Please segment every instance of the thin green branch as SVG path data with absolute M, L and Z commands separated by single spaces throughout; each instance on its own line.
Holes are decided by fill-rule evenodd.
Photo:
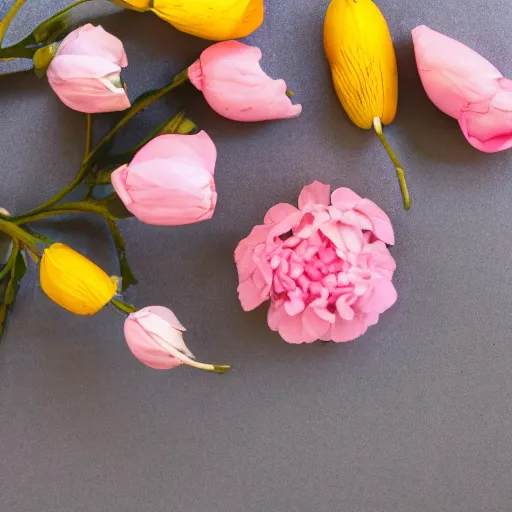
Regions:
M 86 115 L 87 124 L 86 133 L 86 142 L 85 147 L 84 162 L 88 157 L 91 150 L 92 138 L 92 116 L 89 112 Z
M 26 0 L 15 0 L 15 2 L 7 13 L 5 17 L 0 23 L 0 48 L 1 48 L 6 32 L 9 26 Z
M 37 240 L 23 229 L 12 222 L 0 219 L 0 231 L 5 233 L 9 236 L 14 240 L 17 240 L 28 247 L 33 253 L 39 256 L 39 252 L 36 244 Z

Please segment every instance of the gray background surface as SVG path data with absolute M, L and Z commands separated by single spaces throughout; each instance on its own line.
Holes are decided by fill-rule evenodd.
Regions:
M 220 200 L 213 221 L 184 228 L 153 228 L 131 220 L 122 223 L 132 265 L 141 282 L 130 297 L 139 307 L 151 304 L 170 305 L 188 328 L 187 345 L 203 359 L 234 364 L 234 371 L 221 378 L 186 368 L 163 373 L 144 368 L 129 352 L 122 336 L 122 318 L 108 308 L 94 318 L 78 318 L 58 308 L 42 294 L 34 267 L 24 285 L 0 353 L 0 509 L 11 512 L 163 512 L 435 512 L 503 512 L 512 510 L 512 321 L 509 307 L 512 299 L 512 203 L 511 152 L 485 156 L 472 148 L 461 135 L 457 123 L 436 110 L 424 95 L 415 67 L 409 31 L 422 22 L 464 42 L 490 59 L 505 75 L 512 77 L 510 45 L 512 10 L 509 0 L 450 0 L 380 0 L 396 44 L 400 73 L 400 105 L 396 123 L 386 131 L 406 169 L 414 204 L 409 214 L 402 211 L 394 170 L 375 137 L 352 126 L 335 98 L 321 44 L 322 23 L 328 0 L 268 0 L 265 24 L 248 39 L 264 49 L 263 67 L 274 77 L 284 77 L 305 109 L 300 119 L 244 126 L 220 118 L 209 109 L 199 93 L 188 87 L 141 115 L 126 133 L 126 144 L 186 104 L 190 114 L 212 137 L 220 150 L 216 177 Z M 378 202 L 390 215 L 396 230 L 397 285 L 399 301 L 364 338 L 349 344 L 287 345 L 267 329 L 265 307 L 247 315 L 240 310 L 232 250 L 275 202 L 295 202 L 301 187 L 315 179 L 350 188 Z M 16 213 L 36 206 L 73 177 L 82 158 L 85 127 L 83 116 L 61 105 L 46 83 L 28 73 L 0 78 L 0 205 Z M 209 43 L 179 33 L 156 17 L 101 8 L 99 21 L 125 42 L 130 64 L 124 75 L 132 99 L 146 89 L 164 85 Z M 106 228 L 87 217 L 46 224 L 46 231 L 82 251 L 114 274 L 118 267 Z M 33 0 L 25 6 L 7 38 L 13 42 L 66 1 Z M 103 118 L 105 127 L 115 116 Z

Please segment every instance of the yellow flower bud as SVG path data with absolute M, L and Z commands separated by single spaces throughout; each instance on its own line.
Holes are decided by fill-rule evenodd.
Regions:
M 151 1 L 143 0 L 113 0 L 118 4 L 137 10 L 150 10 L 179 30 L 206 39 L 220 41 L 244 37 L 255 31 L 262 24 L 264 17 L 264 0 L 155 0 Z
M 398 83 L 396 58 L 391 37 L 386 20 L 372 0 L 333 0 L 327 11 L 324 28 L 324 48 L 331 67 L 334 85 L 339 99 L 350 118 L 359 128 L 372 129 L 374 117 L 379 117 L 385 126 L 394 120 L 397 109 Z
M 68 311 L 80 315 L 93 315 L 105 306 L 115 296 L 117 287 L 115 283 L 102 269 L 80 254 L 62 243 L 55 243 L 44 251 L 40 266 L 40 281 L 43 290 L 49 298 Z
M 332 0 L 327 11 L 324 26 L 324 49 L 331 68 L 334 86 L 339 99 L 348 116 L 354 124 L 363 129 L 374 129 L 389 155 L 395 165 L 406 210 L 410 207 L 410 199 L 405 180 L 404 171 L 383 135 L 382 126 L 392 123 L 395 118 L 397 110 L 398 84 L 397 63 L 392 40 L 386 20 L 379 9 L 372 0 Z

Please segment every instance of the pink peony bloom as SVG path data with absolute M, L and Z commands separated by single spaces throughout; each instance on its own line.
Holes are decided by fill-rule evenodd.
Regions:
M 150 306 L 129 315 L 124 324 L 124 332 L 127 343 L 134 356 L 144 364 L 155 369 L 171 369 L 183 364 L 208 371 L 214 371 L 220 373 L 227 371 L 230 367 L 218 366 L 196 362 L 194 356 L 184 343 L 183 336 L 185 329 L 171 310 L 160 306 Z
M 457 120 L 466 138 L 472 146 L 484 152 L 498 152 L 512 147 L 512 81 L 505 78 L 493 65 L 480 55 L 463 44 L 425 26 L 419 26 L 412 31 L 417 64 L 422 83 L 429 98 L 440 110 Z
M 287 87 L 284 80 L 273 80 L 259 67 L 262 54 L 259 48 L 246 45 L 237 41 L 226 41 L 212 45 L 203 52 L 200 57 L 188 70 L 190 79 L 196 88 L 202 91 L 207 102 L 218 114 L 231 120 L 249 122 L 297 117 L 302 110 L 301 105 L 293 105 L 287 94 Z
M 121 68 L 128 66 L 127 59 L 122 43 L 119 39 L 105 31 L 101 26 L 95 27 L 91 24 L 87 24 L 71 32 L 61 43 L 47 71 L 49 83 L 62 102 L 72 109 L 87 113 L 101 113 L 125 110 L 131 106 L 120 78 Z
M 386 245 L 394 243 L 394 234 L 390 219 L 376 204 L 346 188 L 339 188 L 329 197 L 330 187 L 316 181 L 303 189 L 299 197 L 299 209 L 289 204 L 281 203 L 271 208 L 266 214 L 263 225 L 255 226 L 249 236 L 240 242 L 234 254 L 240 282 L 238 289 L 241 306 L 247 311 L 254 309 L 270 298 L 271 302 L 267 320 L 271 329 L 278 332 L 289 343 L 308 343 L 320 339 L 325 341 L 348 342 L 364 334 L 368 327 L 377 323 L 379 316 L 395 303 L 398 295 L 391 281 L 396 265 Z
M 121 167 L 112 173 L 111 180 L 115 190 L 127 209 L 141 221 L 148 224 L 173 226 L 190 224 L 210 219 L 213 215 L 217 199 L 214 178 L 214 172 L 216 160 L 216 147 L 206 132 L 202 131 L 195 135 L 168 134 L 159 136 L 147 143 L 134 157 L 131 163 Z

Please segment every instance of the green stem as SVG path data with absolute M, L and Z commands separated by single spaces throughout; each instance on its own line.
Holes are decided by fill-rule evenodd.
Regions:
M 7 262 L 5 266 L 0 272 L 0 281 L 9 273 L 16 260 L 18 252 L 15 246 L 13 245 Z
M 1 47 L 7 30 L 10 24 L 13 20 L 21 7 L 22 7 L 26 0 L 15 0 L 15 2 L 7 13 L 5 17 L 0 23 L 0 47 Z
M 91 213 L 98 214 L 108 219 L 112 218 L 106 207 L 102 205 L 91 202 L 73 202 L 69 203 L 64 203 L 55 208 L 30 215 L 25 216 L 22 218 L 13 218 L 12 222 L 17 225 L 26 224 L 30 223 L 50 217 L 59 215 L 63 215 L 73 213 Z
M 130 314 L 136 312 L 136 308 L 132 305 L 128 304 L 116 299 L 112 299 L 110 302 L 120 310 L 128 314 Z
M 94 156 L 109 142 L 110 142 L 119 131 L 123 127 L 138 113 L 174 89 L 188 80 L 188 68 L 177 75 L 169 85 L 156 91 L 148 96 L 136 101 L 126 114 L 114 127 L 98 144 L 89 154 L 82 164 L 79 171 L 74 180 L 42 205 L 22 215 L 12 218 L 16 221 L 24 221 L 26 218 L 44 211 L 56 204 L 77 187 L 82 182 L 88 171 L 89 164 Z
M 126 245 L 124 239 L 115 222 L 112 218 L 105 217 L 105 219 L 111 232 L 118 258 L 122 280 L 122 288 L 123 292 L 132 284 L 137 284 L 138 281 L 131 271 L 126 255 Z
M 403 199 L 404 209 L 409 210 L 411 206 L 411 201 L 407 185 L 404 171 L 400 163 L 389 144 L 383 133 L 382 123 L 380 118 L 376 117 L 373 121 L 373 126 L 376 133 L 379 139 L 386 150 L 390 158 L 395 166 L 398 179 Z
M 92 133 L 92 116 L 89 112 L 86 115 L 87 124 L 86 133 L 86 142 L 85 147 L 84 162 L 88 158 L 90 151 L 91 153 Z
M 40 255 L 36 244 L 38 241 L 23 229 L 12 222 L 0 219 L 0 232 L 4 232 L 13 239 L 19 241 L 29 248 L 32 252 L 38 256 Z

